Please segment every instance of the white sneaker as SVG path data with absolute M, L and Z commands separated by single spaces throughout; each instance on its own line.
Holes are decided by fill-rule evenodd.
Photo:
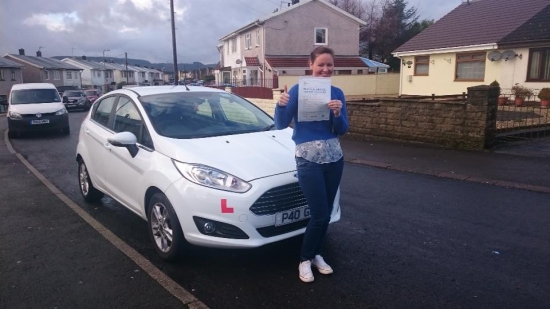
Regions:
M 321 274 L 331 274 L 333 273 L 333 269 L 325 262 L 322 256 L 318 255 L 316 255 L 311 264 L 316 267 Z
M 304 261 L 299 264 L 299 275 L 300 279 L 304 282 L 310 282 L 314 281 L 314 277 L 311 268 L 311 261 Z

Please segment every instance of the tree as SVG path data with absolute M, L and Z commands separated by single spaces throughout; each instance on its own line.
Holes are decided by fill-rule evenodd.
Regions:
M 363 19 L 365 14 L 365 7 L 362 1 L 360 0 L 329 0 L 330 3 L 358 18 Z

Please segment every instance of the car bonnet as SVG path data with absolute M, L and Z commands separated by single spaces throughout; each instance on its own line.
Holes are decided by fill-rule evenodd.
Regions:
M 43 114 L 48 113 L 52 113 L 56 112 L 61 109 L 65 109 L 63 103 L 59 102 L 54 102 L 50 103 L 46 103 L 26 104 L 16 104 L 9 107 L 10 111 L 15 112 L 22 114 L 32 114 L 41 113 Z
M 295 150 L 295 145 L 291 138 L 292 130 L 287 128 L 286 130 L 272 131 L 204 138 L 190 139 L 180 139 L 162 138 L 155 142 L 156 150 L 178 161 L 186 163 L 196 163 L 210 166 L 231 174 L 247 181 L 279 174 L 295 171 L 296 167 L 294 156 Z

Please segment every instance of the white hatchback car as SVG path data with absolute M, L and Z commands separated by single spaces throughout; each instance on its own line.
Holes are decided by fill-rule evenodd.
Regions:
M 282 240 L 303 233 L 309 217 L 309 210 L 304 196 L 297 182 L 292 129 L 274 130 L 274 120 L 255 105 L 236 95 L 214 88 L 175 86 L 150 86 L 116 90 L 99 98 L 82 124 L 76 154 L 80 191 L 86 201 L 97 201 L 107 194 L 148 222 L 149 234 L 160 256 L 167 260 L 172 260 L 182 253 L 188 243 L 203 246 L 225 248 L 251 248 Z M 340 220 L 339 193 L 335 200 L 331 222 Z

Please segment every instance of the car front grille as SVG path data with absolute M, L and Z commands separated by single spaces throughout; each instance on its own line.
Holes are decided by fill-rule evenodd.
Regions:
M 37 113 L 33 113 L 35 114 L 21 114 L 22 118 L 37 118 Z M 41 117 L 46 117 L 55 116 L 55 112 L 53 113 L 40 113 L 41 115 Z
M 298 183 L 294 183 L 285 185 L 271 189 L 266 192 L 250 207 L 250 211 L 259 216 L 270 215 L 283 211 L 307 205 L 306 199 Z

